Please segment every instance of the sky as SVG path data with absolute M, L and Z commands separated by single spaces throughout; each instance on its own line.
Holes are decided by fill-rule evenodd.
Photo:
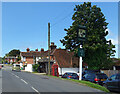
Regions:
M 11 50 L 14 49 L 18 49 L 21 51 L 26 51 L 26 48 L 30 48 L 32 50 L 44 48 L 44 50 L 47 50 L 48 48 L 48 23 L 49 21 L 51 26 L 50 31 L 50 41 L 55 43 L 56 46 L 57 44 L 57 48 L 62 47 L 60 48 L 64 48 L 61 42 L 59 41 L 66 35 L 66 31 L 65 33 L 64 28 L 69 28 L 73 21 L 72 20 L 72 16 L 74 13 L 74 9 L 75 5 L 82 4 L 84 3 L 80 2 L 16 2 L 18 3 L 12 2 L 3 2 L 2 5 L 2 56 L 3 56 Z M 117 55 L 114 57 L 118 57 L 118 3 L 116 2 L 92 2 L 92 5 L 96 5 L 101 8 L 102 11 L 106 18 L 106 23 L 107 21 L 109 23 L 108 27 L 109 35 L 105 38 L 110 39 L 111 39 L 114 45 L 115 44 L 116 45 L 116 49 L 115 50 L 117 51 L 115 55 Z

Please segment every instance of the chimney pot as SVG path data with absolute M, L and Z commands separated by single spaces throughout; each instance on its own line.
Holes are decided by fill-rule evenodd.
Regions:
M 61 47 L 58 48 L 61 49 Z
M 38 51 L 38 49 L 34 50 L 37 51 Z
M 25 50 L 28 52 L 31 50 L 28 48 Z
M 44 52 L 44 48 L 41 48 L 41 52 Z
M 54 42 L 51 42 L 51 45 L 54 45 Z

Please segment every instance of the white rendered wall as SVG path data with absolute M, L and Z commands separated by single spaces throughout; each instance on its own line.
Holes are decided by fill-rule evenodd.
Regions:
M 25 66 L 25 71 L 32 72 L 33 72 L 32 65 L 33 64 L 27 64 L 26 68 Z
M 59 75 L 62 75 L 66 72 L 71 72 L 78 73 L 79 69 L 80 68 L 61 68 L 59 67 L 58 69 Z

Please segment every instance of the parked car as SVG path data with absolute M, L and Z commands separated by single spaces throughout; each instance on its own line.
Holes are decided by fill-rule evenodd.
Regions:
M 18 64 L 14 64 L 12 68 L 12 71 L 22 71 L 20 69 L 20 65 Z
M 101 85 L 103 85 L 103 81 L 104 81 L 108 78 L 106 74 L 102 73 L 97 73 L 93 72 L 95 73 L 86 73 L 82 78 L 82 80 L 88 81 Z
M 74 79 L 78 80 L 79 79 L 79 75 L 78 77 L 77 73 L 66 72 L 64 75 L 63 74 L 61 78 Z
M 120 92 L 120 72 L 119 74 L 115 74 L 111 76 L 105 81 L 103 82 L 103 86 L 107 88 L 108 90 L 112 91 L 116 91 Z
M 4 64 L 0 64 L 1 67 L 4 67 Z

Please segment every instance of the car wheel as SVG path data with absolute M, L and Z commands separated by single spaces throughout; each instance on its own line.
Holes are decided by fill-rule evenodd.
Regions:
M 105 84 L 103 84 L 103 87 L 107 88 L 107 85 Z

